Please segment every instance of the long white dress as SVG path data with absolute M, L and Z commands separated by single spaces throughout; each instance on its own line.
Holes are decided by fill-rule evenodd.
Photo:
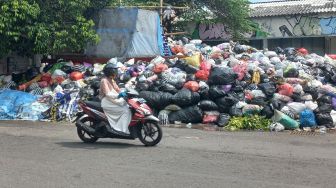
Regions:
M 114 130 L 128 134 L 130 134 L 129 130 L 128 128 L 131 121 L 132 115 L 130 110 L 125 100 L 121 98 L 118 98 L 118 93 L 114 88 L 113 86 L 114 84 L 110 82 L 106 79 L 107 80 L 102 80 L 102 83 L 101 90 L 103 86 L 104 87 L 106 88 L 102 89 L 106 92 L 107 92 L 102 99 L 102 107 L 108 119 L 110 125 Z

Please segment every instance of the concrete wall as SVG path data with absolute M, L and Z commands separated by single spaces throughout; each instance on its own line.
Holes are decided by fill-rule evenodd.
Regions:
M 33 63 L 33 59 L 31 59 L 27 57 L 22 57 L 18 55 L 14 54 L 10 55 L 8 55 L 8 56 L 1 59 L 0 60 L 0 74 L 10 74 L 14 72 L 22 72 L 26 71 L 29 67 L 31 67 Z M 11 63 L 7 65 L 8 58 L 12 58 L 12 63 Z

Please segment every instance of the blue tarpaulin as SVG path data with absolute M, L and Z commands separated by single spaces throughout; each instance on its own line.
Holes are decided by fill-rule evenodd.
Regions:
M 143 10 L 135 8 L 116 8 L 114 9 L 105 9 L 101 10 L 95 19 L 96 25 L 96 30 L 101 40 L 97 45 L 91 45 L 87 48 L 85 54 L 91 56 L 108 58 L 119 57 L 133 58 L 140 57 L 154 57 L 159 55 L 163 56 L 170 55 L 169 50 L 164 48 L 163 31 L 160 25 L 160 20 L 158 12 L 154 11 Z
M 31 104 L 37 100 L 37 97 L 31 94 L 19 91 L 5 89 L 7 90 L 1 90 L 0 93 L 0 120 L 7 120 L 16 119 L 19 114 L 20 110 L 23 106 Z

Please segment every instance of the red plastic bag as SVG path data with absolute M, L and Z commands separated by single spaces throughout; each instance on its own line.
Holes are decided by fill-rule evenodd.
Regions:
M 244 64 L 238 64 L 233 67 L 233 71 L 238 74 L 238 80 L 240 80 L 240 81 L 244 78 L 246 73 L 247 73 L 247 64 L 243 63 Z
M 303 48 L 299 48 L 297 51 L 303 55 L 308 55 L 309 53 L 307 49 Z
M 47 73 L 44 73 L 41 78 L 40 81 L 45 81 L 49 83 L 51 82 L 52 78 L 51 74 Z
M 219 117 L 219 113 L 217 112 L 205 112 L 204 116 L 203 117 L 203 123 L 205 124 L 216 123 L 218 121 Z
M 168 66 L 166 64 L 160 63 L 158 64 L 156 64 L 153 70 L 154 73 L 159 74 L 168 69 Z
M 72 72 L 70 75 L 70 79 L 74 81 L 77 81 L 83 79 L 83 74 L 80 72 Z
M 208 71 L 209 72 L 210 71 L 212 66 L 211 63 L 204 61 L 203 61 L 200 66 L 200 70 Z
M 196 72 L 195 76 L 197 79 L 207 81 L 210 74 L 210 72 L 205 70 L 200 70 Z
M 186 88 L 194 92 L 197 92 L 199 90 L 199 86 L 198 82 L 194 81 L 187 81 L 189 82 L 185 83 L 184 88 Z
M 294 88 L 293 87 L 293 86 L 287 83 L 283 84 L 278 86 L 278 93 L 282 95 L 289 96 L 289 97 L 293 95 Z

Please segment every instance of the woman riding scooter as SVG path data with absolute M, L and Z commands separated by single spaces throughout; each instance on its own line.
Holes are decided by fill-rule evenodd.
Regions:
M 128 127 L 131 121 L 132 114 L 124 98 L 126 95 L 126 93 L 121 91 L 117 84 L 115 80 L 118 74 L 118 64 L 114 63 L 109 63 L 104 67 L 103 72 L 105 76 L 101 81 L 99 97 L 102 102 L 101 104 L 104 112 L 108 118 L 109 123 L 112 129 L 120 134 L 130 134 Z

